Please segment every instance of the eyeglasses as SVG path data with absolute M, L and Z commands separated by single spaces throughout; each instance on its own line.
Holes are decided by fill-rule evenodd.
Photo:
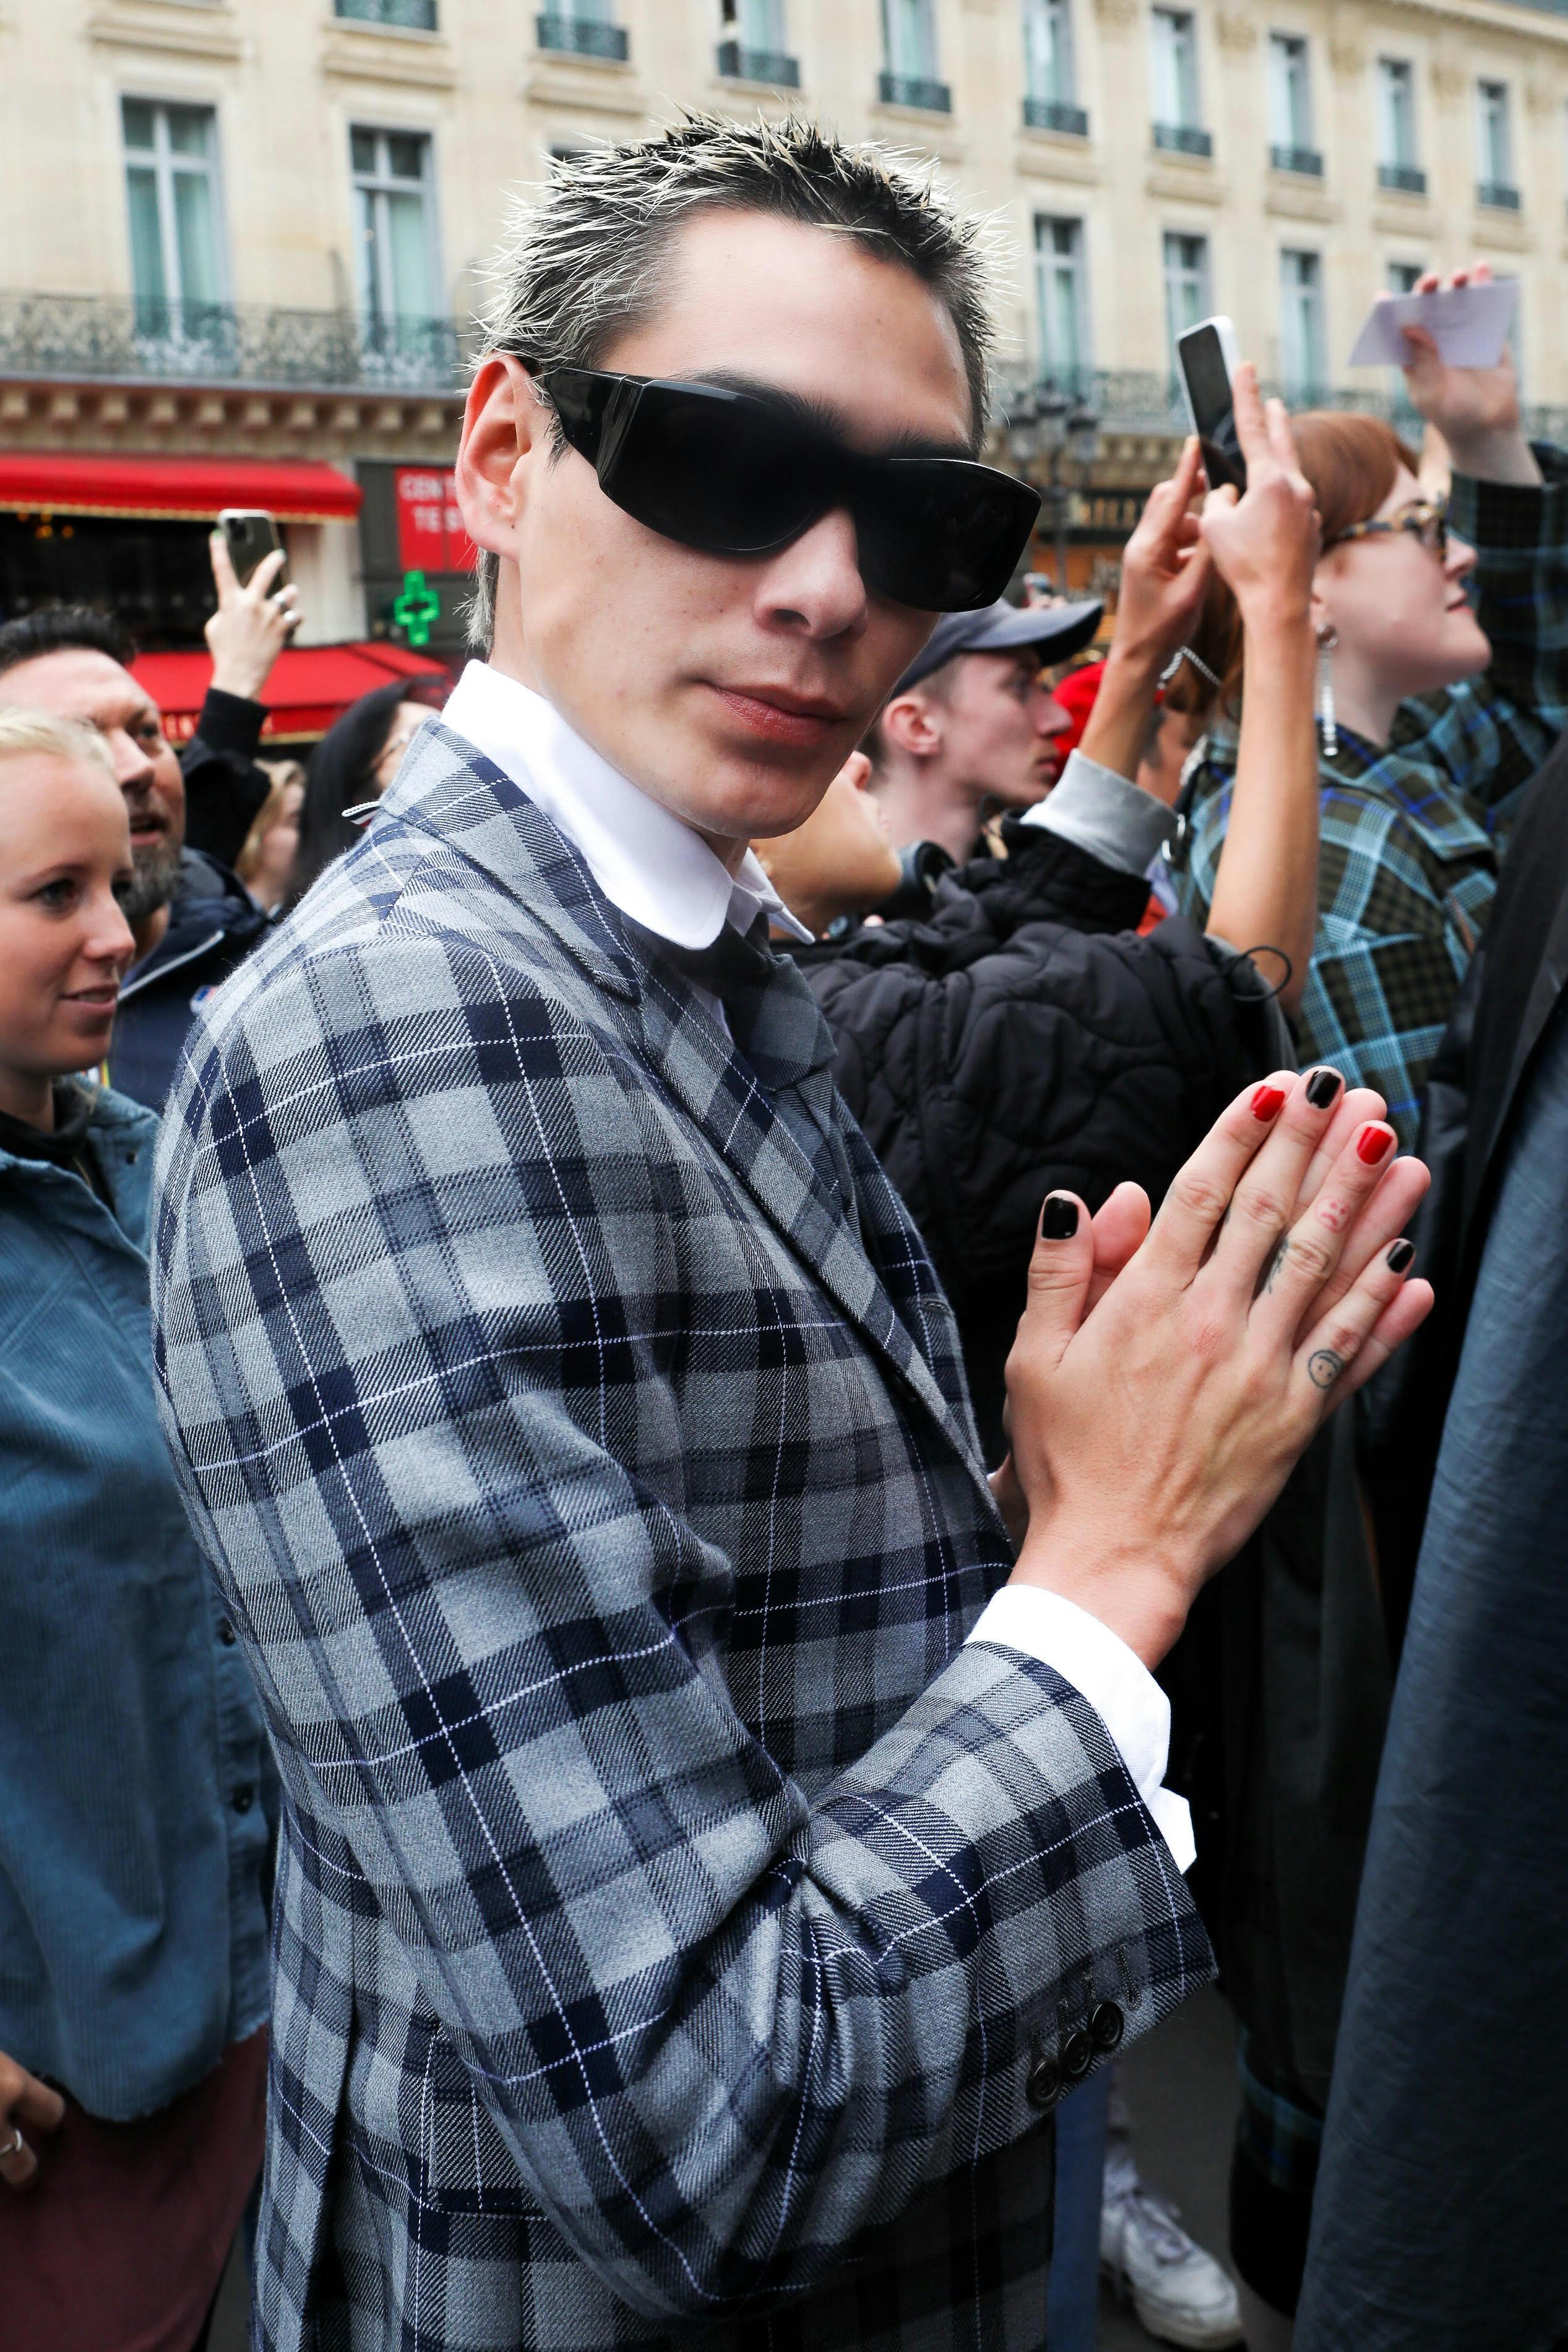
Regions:
M 703 384 L 554 368 L 536 379 L 552 401 L 569 445 L 593 465 L 605 495 L 647 527 L 687 547 L 731 557 L 761 556 L 782 550 L 836 508 L 847 509 L 855 523 L 860 574 L 874 591 L 903 605 L 936 612 L 981 609 L 1001 597 L 1029 540 L 1041 503 L 1037 493 L 1012 477 L 966 459 L 862 456 L 760 396 Z
M 1346 542 L 1376 536 L 1407 533 L 1419 539 L 1423 546 L 1441 560 L 1446 560 L 1449 532 L 1446 506 L 1440 502 L 1415 502 L 1396 516 L 1384 520 L 1374 519 L 1351 525 L 1324 543 L 1323 552 Z

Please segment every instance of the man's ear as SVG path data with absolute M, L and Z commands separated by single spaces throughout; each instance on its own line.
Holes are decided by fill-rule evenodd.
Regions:
M 883 736 L 907 755 L 921 760 L 933 758 L 942 750 L 942 740 L 940 709 L 914 689 L 894 698 L 882 710 L 879 724 Z
M 458 501 L 466 530 L 478 546 L 516 561 L 515 530 L 524 502 L 530 464 L 547 462 L 551 445 L 550 414 L 521 361 L 510 353 L 492 353 L 481 362 L 468 394 L 455 470 Z

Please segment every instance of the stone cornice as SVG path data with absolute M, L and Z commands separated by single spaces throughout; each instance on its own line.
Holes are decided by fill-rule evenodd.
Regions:
M 463 394 L 355 394 L 293 390 L 258 391 L 159 384 L 19 380 L 0 374 L 0 445 L 9 448 L 217 456 L 311 456 L 328 459 L 363 456 L 433 457 L 454 448 L 463 409 Z
M 217 62 L 236 62 L 245 54 L 245 44 L 234 15 L 228 10 L 206 12 L 183 9 L 177 17 L 150 16 L 142 14 L 106 9 L 89 17 L 84 29 L 89 41 L 96 46 L 137 49 Z
M 458 78 L 455 62 L 446 44 L 432 37 L 359 25 L 342 19 L 333 23 L 320 53 L 322 71 L 335 78 L 443 89 L 456 87 Z

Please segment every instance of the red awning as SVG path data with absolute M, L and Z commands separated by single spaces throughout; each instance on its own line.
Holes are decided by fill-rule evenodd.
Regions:
M 445 682 L 451 675 L 444 663 L 405 646 L 380 640 L 286 649 L 279 658 L 261 697 L 268 712 L 261 740 L 319 738 L 353 700 L 399 677 L 413 683 Z M 158 705 L 172 740 L 187 741 L 193 734 L 212 674 L 212 659 L 205 652 L 178 651 L 143 654 L 132 666 L 134 674 Z
M 363 500 L 359 485 L 333 467 L 320 463 L 251 460 L 227 457 L 172 458 L 44 452 L 0 452 L 0 510 L 209 521 L 225 507 L 263 509 L 287 520 L 317 521 L 354 519 Z

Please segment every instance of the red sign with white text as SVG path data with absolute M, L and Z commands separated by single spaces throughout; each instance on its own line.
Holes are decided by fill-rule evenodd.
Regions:
M 464 530 L 455 494 L 455 478 L 452 471 L 400 466 L 394 469 L 397 523 L 399 567 L 404 571 L 418 570 L 427 574 L 474 571 L 477 550 Z

